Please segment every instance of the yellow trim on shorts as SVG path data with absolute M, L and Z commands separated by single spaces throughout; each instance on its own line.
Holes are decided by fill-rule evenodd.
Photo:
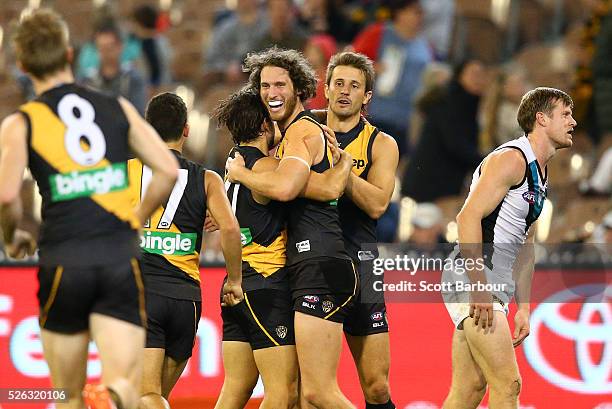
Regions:
M 197 308 L 194 300 L 192 302 L 194 309 L 194 335 L 193 339 L 192 348 L 192 350 L 195 345 L 195 343 L 197 336 Z
M 253 317 L 257 324 L 260 328 L 265 334 L 274 344 L 276 346 L 280 346 L 280 345 L 268 332 L 260 322 L 256 316 L 251 306 L 246 293 L 244 293 L 244 298 L 249 309 Z
M 146 329 L 147 327 L 147 319 L 145 299 L 144 286 L 142 278 L 142 274 L 138 263 L 136 259 L 132 258 L 131 263 L 136 283 L 139 293 L 139 312 L 143 327 Z
M 340 306 L 323 318 L 326 320 L 337 312 L 341 308 L 343 307 L 355 296 L 357 287 L 357 275 L 354 264 L 351 260 L 351 263 L 353 271 L 355 277 L 354 284 L 353 294 L 347 298 L 347 300 Z
M 47 320 L 49 311 L 56 297 L 63 271 L 63 266 L 59 265 L 61 266 L 57 266 L 54 276 L 53 282 L 49 297 L 45 305 L 41 314 L 40 321 L 40 327 L 43 328 Z

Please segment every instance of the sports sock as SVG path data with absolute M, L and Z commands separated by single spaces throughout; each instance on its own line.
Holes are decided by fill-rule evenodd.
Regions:
M 390 398 L 387 403 L 381 404 L 374 404 L 366 402 L 366 409 L 395 409 L 396 407 Z

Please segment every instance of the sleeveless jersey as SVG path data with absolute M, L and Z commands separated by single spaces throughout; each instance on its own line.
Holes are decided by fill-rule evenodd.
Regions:
M 356 262 L 377 257 L 376 254 L 372 254 L 367 250 L 362 248 L 362 244 L 372 244 L 377 242 L 376 231 L 377 221 L 371 218 L 348 197 L 344 195 L 338 200 L 338 208 L 345 246 L 350 257 Z M 345 133 L 336 132 L 336 137 L 341 148 L 351 154 L 353 161 L 352 172 L 359 177 L 366 180 L 372 163 L 372 147 L 375 139 L 379 132 L 377 128 L 368 123 L 365 119 L 361 118 L 358 124 L 352 129 Z
M 127 161 L 129 153 L 128 140 L 129 123 L 117 99 L 72 83 L 58 86 L 45 92 L 32 101 L 22 105 L 19 109 L 26 119 L 29 168 L 37 182 L 42 199 L 42 221 L 39 244 L 40 263 L 44 265 L 102 265 L 108 263 L 110 254 L 113 262 L 138 256 L 139 252 L 136 231 L 139 225 L 131 204 L 128 188 Z
M 266 288 L 281 289 L 288 289 L 288 283 L 285 279 L 285 274 L 281 270 L 286 264 L 286 232 L 285 223 L 286 219 L 285 204 L 275 201 L 271 201 L 265 205 L 256 202 L 250 189 L 243 185 L 226 181 L 226 191 L 234 213 L 239 223 L 241 232 L 243 289 L 247 291 Z M 258 148 L 250 146 L 236 146 L 230 152 L 229 156 L 233 158 L 237 151 L 244 157 L 246 169 L 251 169 L 259 159 L 266 157 Z
M 201 301 L 199 263 L 199 259 L 204 223 L 206 215 L 206 195 L 204 185 L 205 168 L 181 156 L 179 152 L 171 150 L 180 165 L 178 178 L 166 204 L 156 210 L 144 226 L 140 241 L 140 245 L 143 252 L 142 261 L 142 271 L 145 276 L 147 291 L 172 298 L 196 301 Z M 128 163 L 128 167 L 134 204 L 139 203 L 151 181 L 152 171 L 137 159 L 131 159 Z
M 299 197 L 289 203 L 287 254 L 287 264 L 292 265 L 308 259 L 323 257 L 348 258 L 344 246 L 337 206 L 338 201 L 323 202 Z M 327 141 L 320 125 L 309 111 L 302 111 L 283 132 L 283 139 L 279 145 L 276 154 L 276 158 L 283 159 L 286 141 L 284 136 L 289 128 L 302 125 L 304 120 L 313 123 L 320 129 L 324 144 L 324 148 L 326 153 L 320 162 L 311 166 L 310 170 L 318 173 L 322 173 L 333 166 L 331 152 L 327 145 Z
M 547 192 L 547 169 L 542 173 L 527 137 L 524 136 L 508 142 L 496 148 L 494 152 L 508 148 L 515 149 L 522 153 L 526 163 L 525 173 L 522 181 L 510 189 L 502 200 L 496 207 L 494 211 L 481 221 L 483 243 L 508 244 L 523 244 L 526 238 L 528 229 L 538 218 L 542 210 Z M 474 187 L 480 176 L 482 164 L 481 162 L 473 174 L 470 192 Z

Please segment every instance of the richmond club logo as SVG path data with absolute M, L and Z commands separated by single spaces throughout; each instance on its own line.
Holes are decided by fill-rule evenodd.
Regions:
M 585 284 L 562 291 L 546 299 L 536 308 L 531 317 L 531 334 L 525 341 L 524 347 L 526 358 L 534 369 L 549 382 L 563 389 L 579 393 L 592 394 L 612 394 L 612 382 L 610 378 L 612 369 L 612 286 L 603 284 Z M 555 351 L 542 350 L 543 339 L 551 338 L 553 342 L 547 341 L 546 345 L 555 345 Z M 566 360 L 576 360 L 577 370 L 567 370 Z
M 280 325 L 276 327 L 276 333 L 277 335 L 280 339 L 284 339 L 287 335 L 288 330 L 286 326 L 285 326 Z
M 323 309 L 324 313 L 328 313 L 332 310 L 334 306 L 332 301 L 326 300 L 325 299 L 322 303 L 322 311 Z

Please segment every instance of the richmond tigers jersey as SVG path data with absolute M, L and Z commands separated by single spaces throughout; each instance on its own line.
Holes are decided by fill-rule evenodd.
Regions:
M 34 100 L 23 105 L 18 109 L 26 118 L 29 167 L 38 184 L 42 200 L 42 223 L 40 232 L 39 251 L 41 264 L 62 265 L 94 265 L 107 263 L 111 254 L 114 261 L 139 255 L 136 231 L 139 224 L 132 207 L 128 191 L 127 162 L 129 152 L 128 141 L 129 123 L 119 103 L 116 99 L 74 84 L 64 84 L 46 91 Z
M 362 259 L 376 258 L 375 254 L 368 254 L 362 248 L 363 244 L 377 243 L 376 230 L 377 221 L 371 218 L 348 197 L 344 195 L 338 200 L 338 210 L 346 249 L 352 259 L 357 262 Z M 336 132 L 336 137 L 341 148 L 351 154 L 353 161 L 352 172 L 366 181 L 372 162 L 372 147 L 379 130 L 362 118 L 354 128 L 345 133 Z
M 182 157 L 179 152 L 171 150 L 180 166 L 177 180 L 166 204 L 156 210 L 144 226 L 140 241 L 140 245 L 143 252 L 141 266 L 146 279 L 146 290 L 160 295 L 180 299 L 201 301 L 199 265 L 199 260 L 206 210 L 206 195 L 204 186 L 205 168 Z M 128 168 L 134 204 L 139 203 L 151 181 L 152 171 L 137 159 L 131 159 L 128 163 Z
M 246 186 L 226 181 L 226 189 L 228 197 L 240 226 L 242 247 L 242 259 L 243 289 L 248 290 L 268 288 L 284 289 L 287 285 L 283 274 L 279 274 L 279 270 L 286 265 L 286 253 L 285 204 L 275 201 L 271 201 L 264 205 L 255 201 L 251 191 Z M 237 151 L 244 157 L 246 168 L 251 169 L 259 159 L 266 157 L 258 148 L 249 146 L 237 146 L 232 149 L 229 156 L 233 158 Z
M 337 207 L 337 200 L 329 202 L 324 202 L 298 197 L 289 203 L 287 258 L 287 264 L 291 265 L 311 258 L 323 257 L 348 258 L 344 245 Z M 333 166 L 331 152 L 329 148 L 321 126 L 309 111 L 302 111 L 284 131 L 283 136 L 292 127 L 305 127 L 309 124 L 315 124 L 319 129 L 324 142 L 325 154 L 320 162 L 310 167 L 311 171 L 322 173 Z M 284 137 L 279 145 L 276 154 L 277 158 L 282 159 L 284 154 L 286 140 Z

